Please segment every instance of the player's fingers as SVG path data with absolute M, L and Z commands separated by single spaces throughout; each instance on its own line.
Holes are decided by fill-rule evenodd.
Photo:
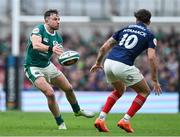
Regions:
M 90 70 L 90 72 L 94 72 L 94 65 Z
M 96 72 L 98 70 L 94 68 L 89 71 L 91 72 Z
M 54 52 L 59 55 L 61 55 L 64 51 L 62 48 L 56 47 L 55 48 Z
M 159 95 L 163 92 L 162 91 L 160 87 L 154 87 L 153 91 L 155 92 L 155 95 Z
M 102 66 L 93 66 L 90 70 L 90 72 L 94 72 L 98 70 L 99 69 L 103 69 Z
M 55 53 L 59 56 L 64 52 L 61 51 L 55 51 Z
M 158 95 L 156 87 L 154 86 L 153 90 L 155 93 L 155 95 Z
M 64 51 L 65 50 L 60 49 L 59 52 L 60 53 L 62 54 Z
M 103 69 L 103 67 L 101 66 L 96 66 L 96 70 Z
M 159 93 L 162 94 L 162 90 L 160 86 L 159 89 Z

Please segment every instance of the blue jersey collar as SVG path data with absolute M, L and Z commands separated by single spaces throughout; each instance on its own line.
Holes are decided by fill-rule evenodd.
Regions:
M 142 26 L 146 28 L 148 27 L 142 22 L 139 22 L 136 24 Z

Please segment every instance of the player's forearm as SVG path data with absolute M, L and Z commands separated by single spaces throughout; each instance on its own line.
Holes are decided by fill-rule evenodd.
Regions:
M 50 47 L 42 43 L 33 43 L 33 49 L 44 52 L 47 52 L 49 48 Z
M 102 61 L 104 57 L 103 53 L 99 52 L 96 62 L 96 64 L 99 64 L 97 65 L 101 64 Z
M 104 59 L 104 57 L 111 48 L 115 45 L 116 41 L 112 38 L 111 38 L 107 40 L 100 49 L 98 55 L 96 62 L 96 64 L 101 64 L 103 59 Z
M 158 75 L 157 62 L 155 58 L 155 57 L 152 58 L 148 60 L 150 61 L 151 73 L 152 81 L 157 82 L 158 82 Z
M 104 59 L 104 57 L 108 51 L 109 50 L 105 47 L 107 46 L 102 46 L 99 51 L 98 56 L 96 62 L 96 64 L 101 64 L 103 59 Z

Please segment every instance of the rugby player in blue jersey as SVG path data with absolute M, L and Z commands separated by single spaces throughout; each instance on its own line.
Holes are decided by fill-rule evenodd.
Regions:
M 147 50 L 147 54 L 151 70 L 153 90 L 157 95 L 161 94 L 161 89 L 160 85 L 158 81 L 157 71 L 157 61 L 155 51 L 157 45 L 157 41 L 155 37 L 151 31 L 146 27 L 150 24 L 151 14 L 147 9 L 141 9 L 134 13 L 134 15 L 136 18 L 136 23 L 128 26 L 114 33 L 111 38 L 110 38 L 104 43 L 100 49 L 95 63 L 92 67 L 90 71 L 93 72 L 103 68 L 102 63 L 106 53 L 110 52 L 109 53 L 104 63 L 104 69 L 107 80 L 114 88 L 114 91 L 109 95 L 103 108 L 95 122 L 95 126 L 99 131 L 104 132 L 108 132 L 109 130 L 107 127 L 105 122 L 106 116 L 109 112 L 118 99 L 122 96 L 127 87 L 133 88 L 137 94 L 131 105 L 129 109 L 122 119 L 116 125 L 121 128 L 130 133 L 134 132 L 133 128 L 131 127 L 130 120 L 135 114 L 142 106 L 146 100 L 149 95 L 151 90 L 148 85 L 144 78 L 139 69 L 134 66 L 134 62 L 137 56 L 139 56 L 143 51 Z

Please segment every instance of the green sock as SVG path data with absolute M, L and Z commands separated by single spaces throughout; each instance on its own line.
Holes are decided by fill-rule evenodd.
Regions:
M 80 109 L 80 107 L 78 103 L 74 103 L 76 104 L 71 104 L 71 106 L 74 112 L 77 113 Z
M 59 117 L 55 117 L 55 118 L 57 125 L 59 125 L 63 123 L 64 121 L 61 116 L 61 114 Z

